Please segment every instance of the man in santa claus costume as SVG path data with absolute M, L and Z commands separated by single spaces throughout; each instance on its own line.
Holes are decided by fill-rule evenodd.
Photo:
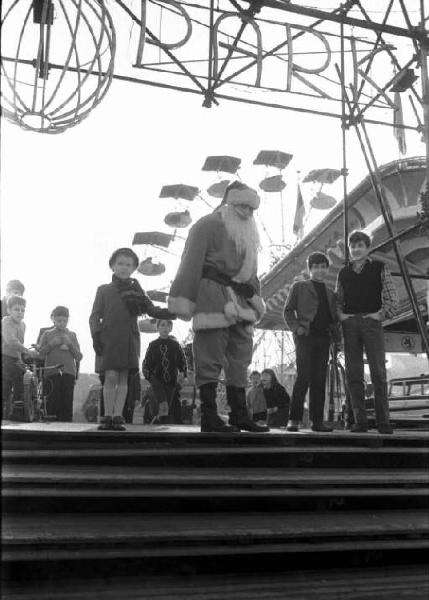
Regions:
M 201 405 L 201 432 L 223 432 L 244 430 L 255 432 L 269 431 L 267 427 L 260 427 L 247 416 L 245 389 L 247 382 L 247 370 L 252 358 L 253 340 L 253 326 L 263 315 L 265 307 L 260 294 L 260 286 L 257 276 L 257 260 L 260 244 L 258 232 L 253 214 L 261 202 L 257 192 L 241 182 L 235 181 L 227 187 L 221 205 L 212 213 L 199 219 L 190 230 L 176 277 L 171 287 L 168 305 L 170 311 L 185 320 L 193 319 L 194 338 L 193 347 L 196 385 L 199 389 Z M 217 414 L 216 391 L 222 367 L 224 370 L 228 403 L 230 407 L 229 427 Z

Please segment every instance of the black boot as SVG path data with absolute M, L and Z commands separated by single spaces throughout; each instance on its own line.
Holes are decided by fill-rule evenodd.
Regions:
M 201 385 L 199 389 L 201 408 L 201 432 L 210 432 L 231 433 L 238 430 L 237 429 L 226 424 L 217 414 L 216 393 L 217 383 L 209 383 Z
M 266 426 L 261 426 L 252 421 L 248 416 L 246 402 L 245 389 L 232 386 L 226 386 L 227 398 L 228 403 L 231 409 L 229 420 L 229 423 L 241 430 L 252 432 L 268 432 L 270 429 Z

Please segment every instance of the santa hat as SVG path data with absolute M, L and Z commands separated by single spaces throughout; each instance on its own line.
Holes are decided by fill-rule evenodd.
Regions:
M 253 189 L 238 181 L 234 181 L 226 188 L 222 202 L 222 204 L 233 205 L 245 205 L 250 207 L 255 210 L 260 206 L 260 199 L 258 193 Z

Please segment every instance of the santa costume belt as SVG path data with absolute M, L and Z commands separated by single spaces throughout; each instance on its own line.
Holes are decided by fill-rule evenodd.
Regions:
M 223 273 L 214 267 L 209 265 L 205 265 L 203 269 L 202 277 L 216 282 L 222 285 L 231 287 L 235 293 L 242 297 L 247 298 L 251 298 L 255 294 L 255 290 L 250 284 L 237 282 L 232 279 L 227 275 Z

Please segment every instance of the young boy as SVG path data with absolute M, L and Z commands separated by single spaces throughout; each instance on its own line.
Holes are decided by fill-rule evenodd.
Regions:
M 8 315 L 7 303 L 8 299 L 12 296 L 18 296 L 23 297 L 25 290 L 25 288 L 22 282 L 18 280 L 10 280 L 6 286 L 6 292 L 4 296 L 1 301 L 1 316 L 3 317 Z
M 261 382 L 261 374 L 255 370 L 250 373 L 250 380 L 251 386 L 246 395 L 246 401 L 250 418 L 255 422 L 263 421 L 267 421 L 267 406 Z
M 351 260 L 350 264 L 342 268 L 338 274 L 337 287 L 338 315 L 343 328 L 346 374 L 355 423 L 351 428 L 351 432 L 367 432 L 367 418 L 365 406 L 363 352 L 365 351 L 369 365 L 375 400 L 375 409 L 378 431 L 390 435 L 393 431 L 390 425 L 385 362 L 384 334 L 381 322 L 384 318 L 394 316 L 398 306 L 397 293 L 389 271 L 385 264 L 368 256 L 372 238 L 362 231 L 355 231 L 350 234 L 348 242 Z
M 296 281 L 292 286 L 285 305 L 284 318 L 289 328 L 293 333 L 296 351 L 296 358 L 297 378 L 293 389 L 289 419 L 287 430 L 296 432 L 303 417 L 303 409 L 305 398 L 308 388 L 310 388 L 310 417 L 313 431 L 331 432 L 332 428 L 323 423 L 323 418 L 325 399 L 325 385 L 330 343 L 339 341 L 340 337 L 334 292 L 325 285 L 325 280 L 328 272 L 329 262 L 328 257 L 323 252 L 314 252 L 308 256 L 307 262 L 310 280 Z
M 25 325 L 23 321 L 25 311 L 26 301 L 22 296 L 12 295 L 7 299 L 7 309 L 9 314 L 2 318 L 2 393 L 3 410 L 2 411 L 3 419 L 9 418 L 11 410 L 11 394 L 12 390 L 16 400 L 22 399 L 23 395 L 23 377 L 25 369 L 22 359 L 22 354 L 32 356 L 34 352 L 24 347 Z
M 40 341 L 40 356 L 45 359 L 45 368 L 57 364 L 63 364 L 62 373 L 48 371 L 46 376 L 51 392 L 48 398 L 48 413 L 56 415 L 58 421 L 71 422 L 73 413 L 73 393 L 78 371 L 78 366 L 82 356 L 76 334 L 67 328 L 69 317 L 69 309 L 64 306 L 57 306 L 51 313 L 54 327 L 44 332 Z
M 145 377 L 151 384 L 152 389 L 157 400 L 159 408 L 158 415 L 161 423 L 170 423 L 177 422 L 177 411 L 174 410 L 173 403 L 177 386 L 187 375 L 187 367 L 185 355 L 180 345 L 176 339 L 170 335 L 172 330 L 172 320 L 162 319 L 157 321 L 157 328 L 160 336 L 149 344 L 143 363 L 142 369 Z M 178 373 L 182 374 L 178 379 Z

